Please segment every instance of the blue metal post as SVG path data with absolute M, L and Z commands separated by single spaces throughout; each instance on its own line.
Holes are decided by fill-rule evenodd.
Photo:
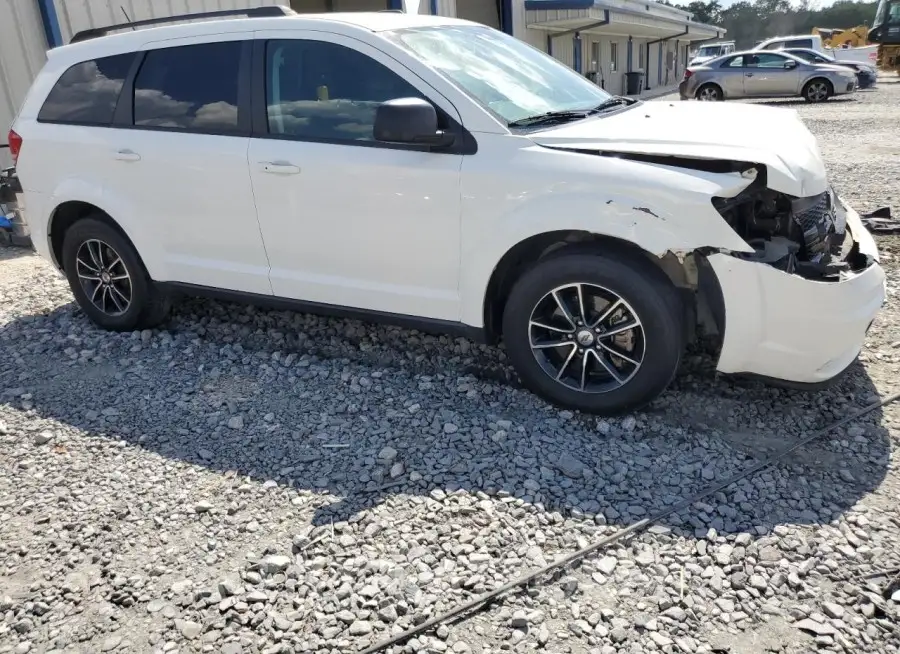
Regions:
M 59 22 L 55 4 L 55 0 L 37 0 L 38 6 L 49 49 L 63 45 Z
M 546 41 L 547 53 L 553 57 L 553 37 L 551 33 L 547 33 Z
M 581 73 L 583 72 L 582 67 L 582 60 L 583 56 L 582 41 L 580 34 L 576 33 L 573 38 L 573 67 L 576 72 Z
M 388 0 L 388 9 L 393 10 L 398 10 L 403 11 L 404 7 L 403 6 L 403 0 Z
M 627 72 L 632 72 L 633 68 L 633 41 L 631 36 L 628 37 L 626 56 L 627 64 Z
M 430 0 L 430 6 L 431 14 L 436 16 L 437 14 L 438 16 L 438 0 Z

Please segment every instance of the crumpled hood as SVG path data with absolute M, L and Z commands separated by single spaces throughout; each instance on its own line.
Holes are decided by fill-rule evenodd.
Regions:
M 580 121 L 530 134 L 531 141 L 546 147 L 595 151 L 668 155 L 703 159 L 732 160 L 766 165 L 769 188 L 798 197 L 808 197 L 827 191 L 827 175 L 816 141 L 794 110 L 746 104 L 650 101 L 615 114 Z

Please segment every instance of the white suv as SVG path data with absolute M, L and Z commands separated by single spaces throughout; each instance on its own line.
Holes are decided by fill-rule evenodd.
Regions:
M 35 248 L 67 276 L 78 304 L 95 324 L 114 331 L 158 326 L 178 293 L 199 294 L 399 324 L 504 343 L 509 358 L 527 387 L 558 405 L 599 413 L 621 412 L 644 405 L 663 392 L 676 373 L 684 346 L 698 331 L 721 335 L 718 370 L 805 384 L 829 381 L 854 362 L 886 293 L 874 241 L 855 212 L 832 194 L 815 140 L 793 111 L 732 104 L 648 102 L 612 96 L 556 60 L 521 41 L 479 24 L 449 18 L 378 12 L 197 21 L 109 35 L 89 34 L 51 52 L 11 131 Z

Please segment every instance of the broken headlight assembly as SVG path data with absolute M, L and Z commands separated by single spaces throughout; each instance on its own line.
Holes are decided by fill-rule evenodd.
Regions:
M 742 174 L 756 177 L 753 183 L 738 195 L 731 198 L 713 197 L 714 206 L 730 226 L 754 249 L 753 253 L 733 253 L 737 257 L 771 265 L 788 273 L 823 281 L 839 279 L 842 273 L 860 270 L 869 265 L 868 258 L 860 254 L 856 245 L 846 226 L 846 212 L 832 189 L 810 197 L 798 198 L 769 189 L 753 168 Z

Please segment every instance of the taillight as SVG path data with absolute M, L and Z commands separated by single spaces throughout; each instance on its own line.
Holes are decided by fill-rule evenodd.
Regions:
M 689 78 L 693 75 L 693 72 L 689 69 L 686 68 L 684 72 L 684 78 L 685 80 Z
M 22 137 L 13 130 L 11 129 L 8 134 L 8 141 L 10 152 L 14 165 L 17 164 L 17 160 L 23 143 Z

